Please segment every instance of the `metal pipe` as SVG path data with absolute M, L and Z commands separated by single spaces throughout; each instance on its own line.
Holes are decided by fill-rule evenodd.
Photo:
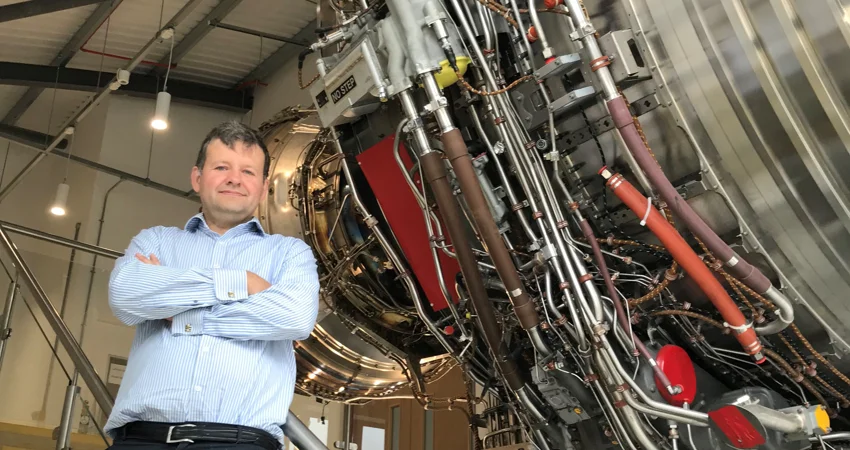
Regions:
M 259 37 L 278 41 L 302 47 L 309 47 L 310 43 L 287 37 L 261 31 L 223 23 L 215 20 L 211 20 L 207 22 L 209 26 L 228 30 Z
M 73 272 L 74 262 L 76 255 L 76 249 L 71 249 L 63 294 L 59 314 L 60 317 L 64 322 L 67 305 L 67 300 L 70 288 L 71 279 Z M 46 380 L 41 409 L 41 413 L 45 414 L 47 407 L 53 375 L 53 369 L 58 357 L 54 357 L 49 360 Z M 75 225 L 75 231 L 73 241 L 78 242 L 81 225 L 78 221 Z M 55 336 L 51 348 L 58 349 L 58 336 Z M 57 445 L 58 450 L 62 448 L 58 446 L 62 439 L 61 434 Z
M 545 273 L 544 280 L 545 296 L 548 307 L 550 311 L 555 318 L 555 322 L 561 322 L 565 320 L 563 314 L 561 314 L 556 305 L 554 299 L 552 291 L 552 279 L 551 270 L 547 269 Z
M 528 3 L 528 11 L 534 25 L 537 36 L 540 41 L 543 48 L 542 53 L 544 58 L 549 58 L 553 56 L 553 52 L 550 46 L 540 20 L 536 5 L 534 0 L 530 0 Z M 515 4 L 515 1 L 510 3 Z M 529 53 L 529 58 L 532 56 Z
M 30 161 L 0 193 L 0 201 L 1 203 L 35 167 L 41 161 L 63 140 L 68 133 L 73 133 L 74 127 L 82 121 L 100 102 L 114 90 L 119 89 L 121 85 L 118 80 L 118 73 L 112 79 L 101 91 L 96 94 L 75 114 L 67 120 L 60 128 L 64 132 L 59 135 L 40 153 Z M 174 17 L 147 42 L 128 63 L 123 69 L 131 73 L 143 60 L 147 54 L 169 29 L 173 35 L 174 28 L 188 16 L 203 0 L 189 0 Z
M 455 249 L 465 284 L 484 334 L 485 342 L 495 355 L 499 371 L 506 379 L 511 389 L 520 389 L 524 385 L 512 360 L 505 358 L 507 353 L 495 311 L 489 299 L 470 244 L 463 234 L 465 230 L 461 221 L 461 213 L 448 181 L 448 174 L 440 155 L 435 152 L 429 152 L 421 156 L 420 160 L 427 181 L 431 188 L 444 221 L 449 236 L 455 244 Z
M 337 152 L 341 156 L 340 161 L 344 174 L 349 183 L 352 200 L 363 216 L 364 223 L 371 229 L 379 243 L 398 272 L 413 302 L 417 312 L 429 330 L 446 350 L 454 356 L 455 351 L 427 314 L 416 286 L 411 279 L 406 265 L 392 247 L 390 243 L 378 225 L 378 221 L 365 206 L 353 182 L 353 178 L 342 148 L 335 128 L 330 128 L 331 137 Z
M 681 418 L 697 420 L 701 426 L 707 426 L 709 420 L 707 414 L 697 411 L 680 408 L 656 401 L 647 395 L 628 373 L 622 365 L 613 350 L 613 349 L 604 334 L 601 338 L 603 346 L 608 356 L 605 360 L 614 368 L 617 374 L 622 377 L 637 394 L 644 403 L 652 409 L 651 414 L 656 414 L 660 412 L 664 412 L 676 415 Z
M 832 433 L 822 436 L 817 436 L 809 437 L 809 441 L 816 443 L 821 439 L 824 441 L 847 440 L 850 441 L 850 432 L 846 431 L 841 432 L 836 432 Z
M 513 210 L 514 210 L 523 230 L 532 242 L 536 242 L 538 238 L 529 223 L 521 208 L 513 208 L 520 204 L 515 192 L 508 179 L 507 174 L 495 149 L 486 134 L 477 111 L 474 105 L 469 105 L 469 114 L 478 133 L 488 150 L 495 165 L 503 187 Z
M 124 255 L 123 253 L 113 250 L 95 245 L 87 244 L 62 237 L 9 222 L 0 221 L 0 225 L 6 231 L 48 242 L 66 247 L 109 258 L 116 259 Z
M 13 277 L 10 283 L 7 294 L 5 303 L 3 319 L 0 323 L 0 370 L 2 370 L 3 361 L 7 347 L 7 342 L 11 335 L 11 328 L 10 328 L 14 304 L 17 294 L 18 286 L 17 277 Z
M 88 358 L 70 331 L 61 319 L 51 303 L 43 289 L 11 240 L 5 226 L 0 225 L 0 245 L 12 260 L 22 281 L 29 289 L 35 302 L 41 310 L 51 328 L 56 332 L 74 364 L 78 368 L 83 379 L 103 412 L 108 416 L 111 412 L 114 400 Z
M 352 411 L 351 405 L 346 403 L 343 410 L 344 418 L 343 430 L 344 438 L 343 440 L 344 444 L 344 450 L 350 450 L 351 427 Z
M 56 450 L 64 450 L 69 449 L 70 439 L 70 435 L 72 428 L 71 423 L 74 407 L 76 397 L 79 393 L 79 387 L 72 380 L 66 388 L 62 414 L 58 432 L 58 436 L 56 446 Z
M 581 0 L 565 0 L 565 3 L 576 27 L 575 31 L 579 36 L 587 52 L 589 57 L 592 61 L 603 56 L 596 39 L 594 35 L 596 31 L 593 26 L 585 15 L 581 4 Z M 620 96 L 620 95 L 612 76 L 607 66 L 603 66 L 595 71 L 607 100 L 611 100 Z
M 292 444 L 300 450 L 327 450 L 327 448 L 314 433 L 310 431 L 299 418 L 289 411 L 285 422 L 282 428 L 284 435 L 288 437 Z
M 421 76 L 428 99 L 436 105 L 438 105 L 433 111 L 434 115 L 442 133 L 445 134 L 455 129 L 454 125 L 447 109 L 445 106 L 446 100 L 432 73 Z

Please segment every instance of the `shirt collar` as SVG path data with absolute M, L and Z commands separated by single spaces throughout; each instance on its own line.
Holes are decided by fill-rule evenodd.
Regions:
M 264 235 L 266 234 L 259 221 L 255 216 L 249 221 L 238 225 L 227 232 L 226 234 L 236 229 L 235 233 L 242 234 L 246 232 L 253 232 L 260 235 Z M 184 228 L 186 231 L 193 232 L 200 230 L 204 230 L 212 232 L 209 228 L 205 220 L 203 213 L 198 213 L 190 218 L 187 222 Z

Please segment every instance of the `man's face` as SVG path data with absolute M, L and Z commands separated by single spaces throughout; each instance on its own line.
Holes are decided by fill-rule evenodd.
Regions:
M 268 191 L 268 180 L 264 180 L 263 171 L 265 158 L 262 150 L 258 145 L 248 146 L 241 142 L 236 142 L 231 150 L 220 139 L 214 139 L 207 147 L 206 160 L 203 168 L 193 167 L 191 178 L 193 189 L 199 194 L 205 216 L 223 225 L 227 223 L 240 223 L 255 212 L 260 202 L 264 200 Z

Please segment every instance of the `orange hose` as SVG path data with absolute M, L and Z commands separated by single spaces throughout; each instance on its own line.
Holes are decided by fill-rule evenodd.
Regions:
M 763 348 L 752 326 L 746 324 L 746 319 L 724 288 L 689 245 L 651 203 L 618 173 L 613 175 L 604 167 L 600 172 L 608 180 L 606 185 L 621 201 L 633 211 L 661 242 L 682 268 L 693 279 L 719 312 L 729 327 L 733 329 L 736 338 L 746 352 L 754 357 L 757 363 L 764 362 Z

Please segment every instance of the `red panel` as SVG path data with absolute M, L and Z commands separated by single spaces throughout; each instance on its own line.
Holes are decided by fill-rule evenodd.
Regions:
M 384 215 L 396 238 L 409 264 L 412 271 L 425 293 L 434 310 L 441 310 L 448 306 L 441 291 L 431 253 L 429 237 L 422 212 L 393 155 L 394 136 L 389 136 L 371 148 L 357 156 L 358 162 L 380 205 Z M 444 279 L 447 287 L 454 286 L 456 274 L 460 271 L 457 261 L 438 250 Z M 400 143 L 400 156 L 408 169 L 413 165 L 403 145 Z M 453 301 L 457 304 L 456 294 L 449 288 Z M 415 183 L 420 183 L 417 176 Z
M 672 386 L 681 386 L 681 392 L 675 395 L 671 395 L 660 382 L 657 378 L 655 379 L 658 390 L 667 402 L 680 407 L 684 403 L 693 404 L 697 390 L 696 376 L 694 366 L 687 353 L 683 348 L 673 345 L 665 345 L 659 351 L 656 357 L 656 361 L 659 367 L 669 380 Z
M 732 405 L 728 405 L 708 413 L 710 419 L 720 430 L 734 447 L 741 449 L 752 449 L 765 443 L 765 439 L 760 433 L 740 410 L 737 406 Z

